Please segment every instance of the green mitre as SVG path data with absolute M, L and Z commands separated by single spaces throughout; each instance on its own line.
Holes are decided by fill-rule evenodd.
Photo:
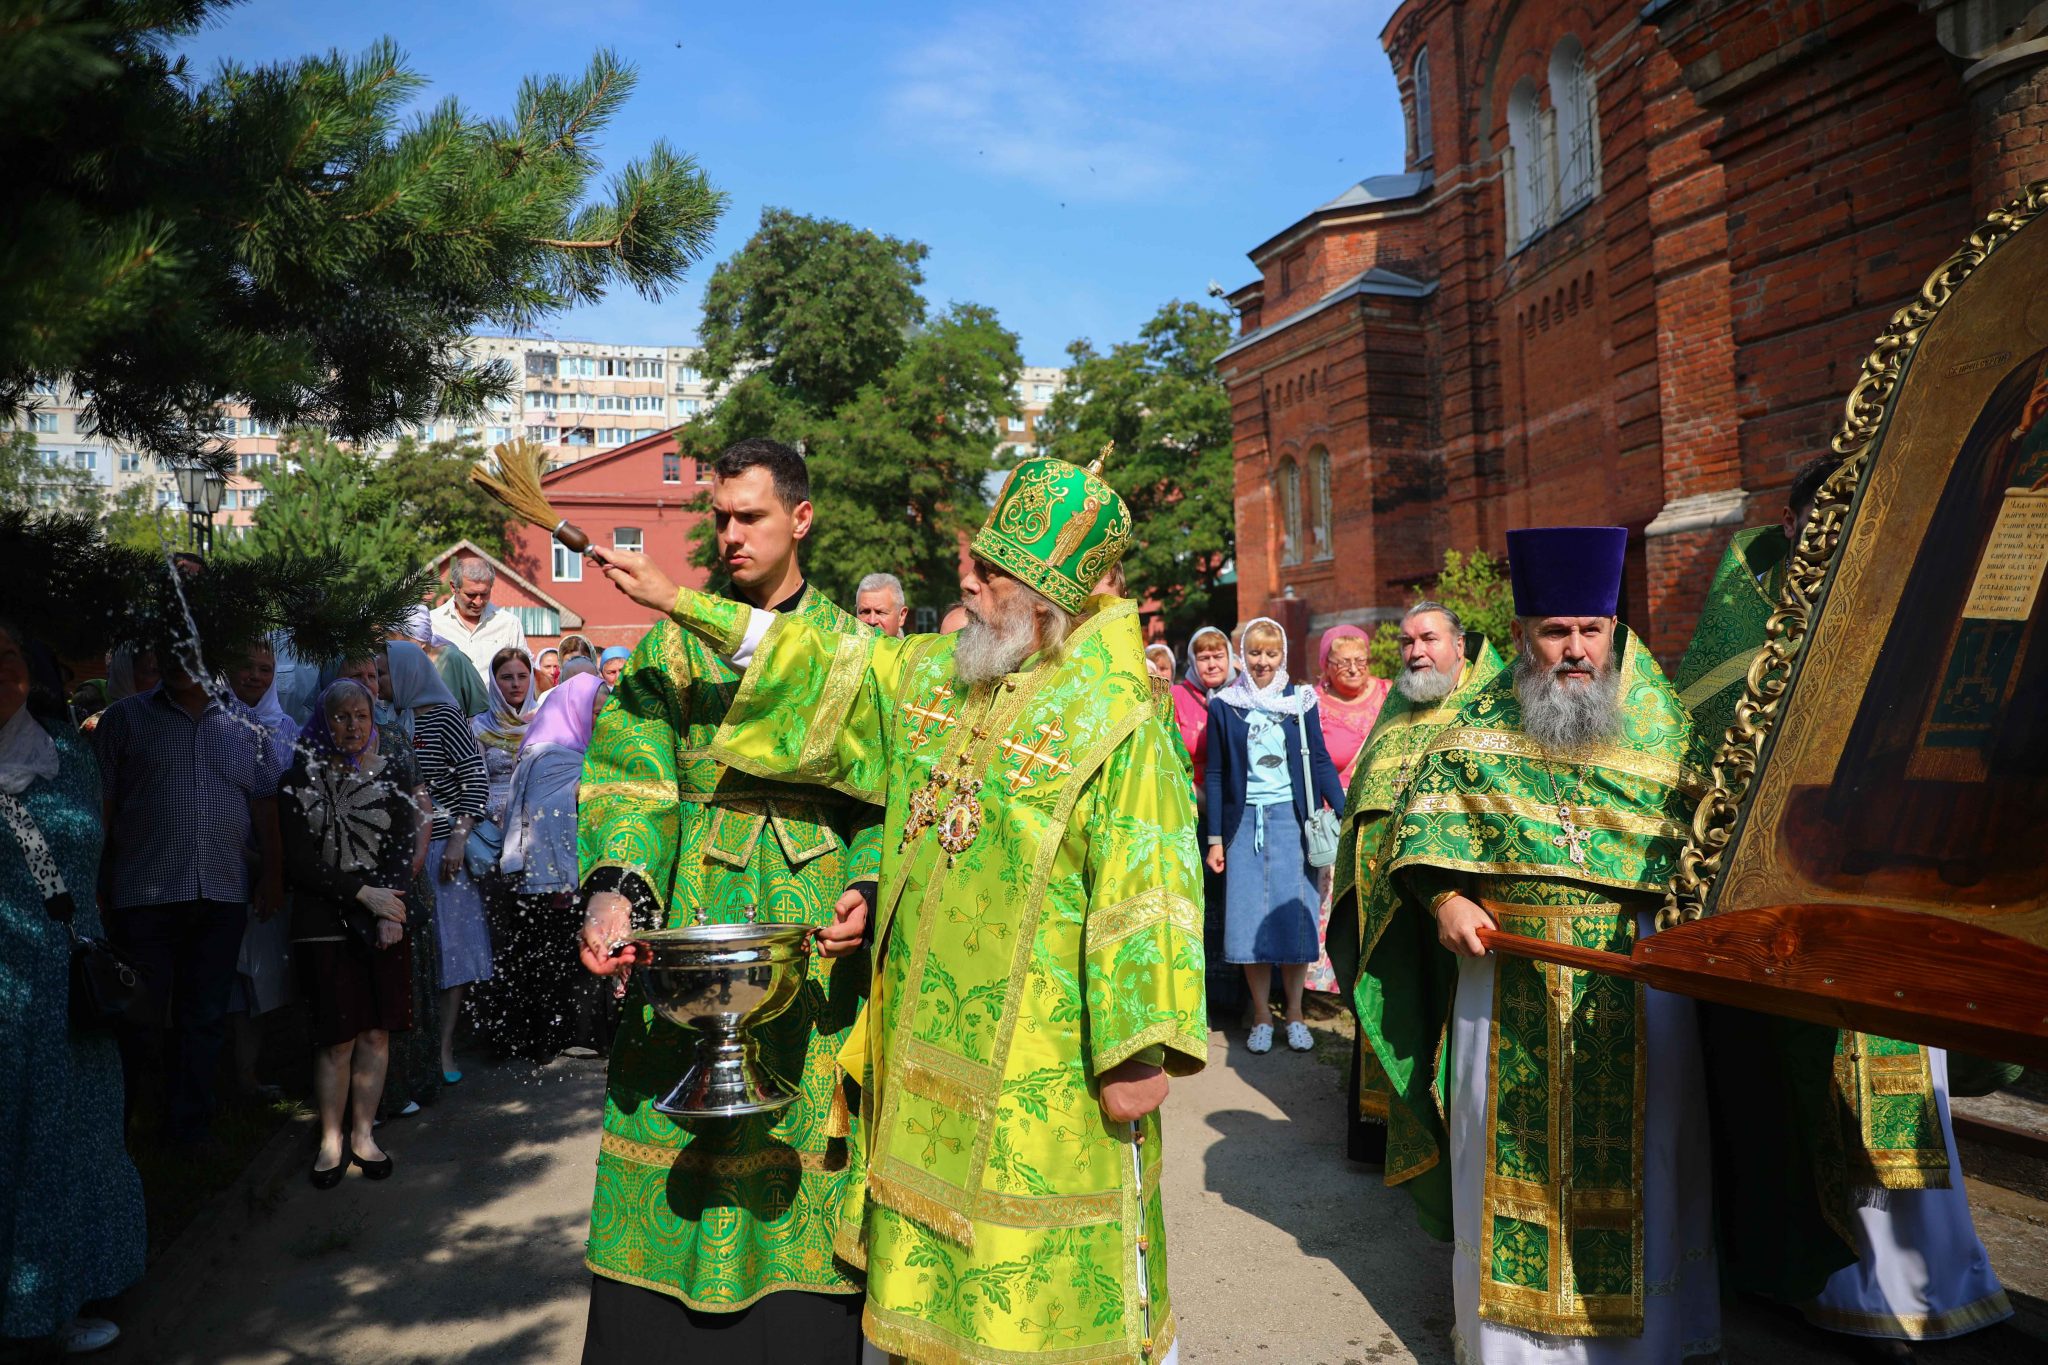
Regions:
M 1081 611 L 1097 580 L 1123 557 L 1132 542 L 1132 521 L 1124 500 L 1098 475 L 1113 446 L 1105 446 L 1100 456 L 1085 469 L 1054 457 L 1025 461 L 1013 471 L 971 547 L 976 555 L 1019 579 L 1071 614 Z

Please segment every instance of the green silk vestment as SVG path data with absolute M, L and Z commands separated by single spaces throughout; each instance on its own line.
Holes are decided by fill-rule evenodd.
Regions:
M 1852 1211 L 1856 1187 L 1907 1189 L 1947 1187 L 1948 1165 L 1926 1052 L 1915 1044 L 1724 1006 L 1702 1005 L 1700 1015 L 1715 1122 L 1716 1197 L 1726 1282 L 1733 1288 L 1796 1301 L 1814 1296 L 1834 1271 L 1856 1260 Z M 1766 625 L 1776 607 L 1790 546 L 1779 527 L 1762 525 L 1737 532 L 1724 554 L 1674 682 L 1696 722 L 1692 766 L 1708 773 L 1744 694 L 1747 671 L 1766 643 Z
M 656 1017 L 637 988 L 630 990 L 611 1058 L 586 1263 L 595 1273 L 670 1295 L 699 1310 L 735 1311 L 776 1290 L 858 1293 L 860 1276 L 833 1255 L 840 1197 L 857 1176 L 858 1147 L 831 1125 L 840 1079 L 835 1058 L 866 994 L 866 964 L 812 955 L 807 986 L 794 1006 L 756 1032 L 764 1064 L 800 1092 L 779 1114 L 677 1121 L 651 1108 L 680 1078 L 692 1054 L 684 1030 Z M 759 920 L 826 925 L 848 884 L 878 876 L 880 844 L 879 810 L 842 794 L 764 780 L 718 763 L 710 744 L 740 682 L 738 672 L 678 626 L 665 620 L 643 638 L 595 725 L 579 792 L 579 845 L 586 890 L 619 889 L 635 899 L 637 922 L 662 926 Z M 821 594 L 808 588 L 789 615 L 826 630 L 862 629 Z
M 1178 738 L 1155 706 L 1133 602 L 1094 598 L 1057 655 L 997 682 L 968 688 L 954 677 L 954 636 L 881 637 L 829 631 L 783 617 L 761 639 L 713 748 L 732 768 L 887 803 L 880 904 L 870 929 L 877 965 L 872 999 L 846 1064 L 861 1086 L 866 1185 L 850 1193 L 839 1250 L 868 1271 L 865 1335 L 880 1349 L 921 1362 L 1142 1362 L 1163 1357 L 1176 1331 L 1167 1292 L 1157 1113 L 1134 1125 L 1108 1121 L 1099 1104 L 1099 1076 L 1134 1056 L 1188 1075 L 1207 1060 L 1199 870 L 1190 785 Z M 732 605 L 683 591 L 676 617 L 727 655 L 741 646 L 746 620 Z M 930 785 L 934 770 L 957 777 L 944 789 Z
M 1555 761 L 1523 733 L 1512 668 L 1497 673 L 1430 742 L 1385 836 L 1380 872 L 1364 890 L 1366 958 L 1355 992 L 1360 1019 L 1391 1087 L 1386 1181 L 1408 1187 L 1425 1230 L 1443 1240 L 1452 1235 L 1446 1094 L 1456 961 L 1438 942 L 1432 900 L 1457 889 L 1489 909 L 1503 931 L 1627 955 L 1636 940 L 1638 912 L 1658 906 L 1684 840 L 1699 779 L 1683 767 L 1690 727 L 1685 711 L 1644 645 L 1618 628 L 1615 666 L 1621 670 L 1620 729 L 1615 738 Z M 1638 1335 L 1642 1331 L 1645 1059 L 1643 988 L 1615 976 L 1577 972 L 1497 953 L 1488 1072 L 1479 1315 L 1512 1328 L 1564 1336 Z
M 1359 888 L 1370 886 L 1381 858 L 1390 815 L 1400 804 L 1422 754 L 1436 734 L 1457 715 L 1464 703 L 1499 672 L 1504 664 L 1491 642 L 1476 633 L 1467 637 L 1467 659 L 1457 688 L 1435 703 L 1413 703 L 1396 687 L 1390 690 L 1355 768 L 1343 813 L 1338 857 L 1334 865 L 1332 907 L 1325 945 L 1339 986 L 1348 997 L 1355 989 L 1359 963 L 1367 954 Z M 1377 1124 L 1388 1122 L 1388 1091 L 1385 1076 L 1361 1031 L 1358 1052 L 1360 1117 Z

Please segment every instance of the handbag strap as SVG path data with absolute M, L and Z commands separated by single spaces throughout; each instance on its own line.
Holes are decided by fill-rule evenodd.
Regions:
M 26 806 L 16 796 L 0 793 L 0 819 L 9 827 L 22 850 L 29 870 L 43 897 L 46 910 L 53 919 L 69 924 L 75 911 L 75 905 L 43 833 Z
M 1304 707 L 1296 713 L 1301 755 L 1301 767 L 1306 809 L 1312 817 L 1317 808 L 1316 792 L 1313 779 L 1311 758 L 1307 738 L 1308 709 Z

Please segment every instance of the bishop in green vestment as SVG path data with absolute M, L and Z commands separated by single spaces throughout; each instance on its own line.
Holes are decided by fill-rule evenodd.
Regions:
M 1477 691 L 1427 745 L 1383 839 L 1381 864 L 1365 898 L 1367 956 L 1356 991 L 1359 1014 L 1391 1087 L 1387 1181 L 1409 1188 L 1426 1231 L 1454 1242 L 1453 1293 L 1460 1358 L 1489 1362 L 1671 1362 L 1719 1350 L 1700 1064 L 1690 1002 L 1612 977 L 1485 951 L 1481 928 L 1625 954 L 1648 931 L 1681 847 L 1698 783 L 1683 767 L 1691 727 L 1650 653 L 1614 621 L 1627 533 L 1621 528 L 1568 527 L 1508 533 L 1519 657 Z
M 1424 749 L 1471 696 L 1498 673 L 1503 664 L 1490 642 L 1475 632 L 1468 637 L 1454 611 L 1438 602 L 1422 601 L 1410 607 L 1400 621 L 1401 669 L 1354 768 L 1343 815 L 1326 948 L 1341 990 L 1348 999 L 1356 988 L 1359 962 L 1368 952 L 1360 908 L 1378 872 L 1391 813 L 1400 805 Z M 1385 1160 L 1388 1093 L 1384 1074 L 1360 1030 L 1355 1034 L 1353 1066 L 1347 1108 L 1348 1152 L 1353 1160 L 1377 1164 Z
M 689 1064 L 691 1043 L 682 1029 L 658 1018 L 638 990 L 630 991 L 610 1059 L 586 1261 L 595 1276 L 586 1358 L 651 1362 L 762 1348 L 768 1360 L 853 1362 L 861 1349 L 853 1305 L 862 1278 L 832 1250 L 840 1198 L 858 1176 L 859 1147 L 845 1131 L 835 1058 L 866 997 L 866 963 L 813 957 L 807 986 L 790 1010 L 757 1031 L 763 1064 L 798 1090 L 797 1101 L 778 1112 L 739 1118 L 674 1119 L 653 1109 Z M 721 763 L 711 747 L 742 680 L 728 663 L 673 621 L 662 621 L 639 643 L 594 726 L 579 793 L 579 839 L 585 896 L 623 895 L 641 928 L 760 920 L 825 925 L 843 895 L 880 873 L 880 810 L 857 795 L 774 780 Z M 722 556 L 739 592 L 754 590 L 773 615 L 826 631 L 863 635 L 868 631 L 802 579 L 795 552 L 810 511 L 800 455 L 772 442 L 747 442 L 724 453 L 714 467 L 713 505 Z M 674 1312 L 637 1291 L 651 1291 L 702 1316 Z
M 1859 1335 L 1920 1339 L 1955 1336 L 2009 1316 L 2012 1310 L 1975 1232 L 1958 1174 L 1947 1111 L 1947 1057 L 1939 1049 L 1726 1006 L 1700 1006 L 1713 1118 L 1713 1149 L 1724 1274 L 1732 1287 L 1800 1304 L 1816 1325 Z M 1840 457 L 1823 456 L 1804 467 L 1792 483 L 1784 524 L 1748 528 L 1735 534 L 1715 575 L 1675 683 L 1696 724 L 1692 766 L 1707 773 L 1730 728 L 1781 593 L 1790 548 Z
M 863 1029 L 845 1053 L 866 1144 L 865 1185 L 849 1196 L 839 1250 L 867 1270 L 866 1336 L 881 1350 L 915 1362 L 1155 1362 L 1175 1359 L 1175 1321 L 1167 1291 L 1158 1110 L 1168 1076 L 1193 1072 L 1207 1060 L 1199 875 L 1186 764 L 1152 697 L 1134 603 L 1087 592 L 1130 543 L 1129 511 L 1098 475 L 1052 459 L 1019 465 L 975 541 L 967 630 L 900 640 L 832 631 L 684 591 L 673 595 L 675 618 L 746 672 L 713 749 L 732 769 L 887 803 L 880 899 L 869 929 L 876 974 Z M 607 570 L 638 601 L 674 591 L 634 560 Z

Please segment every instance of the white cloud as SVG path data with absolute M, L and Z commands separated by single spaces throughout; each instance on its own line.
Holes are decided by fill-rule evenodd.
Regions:
M 1293 91 L 1309 80 L 1351 79 L 1363 63 L 1385 64 L 1375 37 L 1392 1 L 1363 6 L 1355 0 L 1097 0 L 1065 8 L 957 14 L 904 52 L 883 101 L 888 127 L 897 138 L 943 155 L 963 169 L 1032 186 L 1063 200 L 1141 200 L 1206 176 L 1238 133 L 1227 83 L 1284 80 Z

